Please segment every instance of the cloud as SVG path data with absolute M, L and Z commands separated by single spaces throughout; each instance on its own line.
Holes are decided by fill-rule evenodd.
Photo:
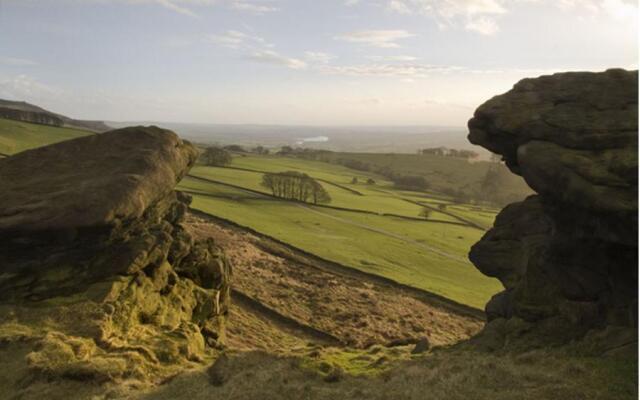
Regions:
M 352 76 L 385 77 L 416 78 L 425 77 L 434 73 L 443 74 L 464 70 L 464 68 L 455 66 L 447 66 L 426 64 L 414 63 L 406 63 L 402 64 L 366 64 L 356 65 L 334 66 L 325 66 L 319 67 L 320 71 L 325 73 Z
M 180 6 L 169 0 L 156 0 L 157 3 L 162 6 L 168 9 L 176 12 L 180 14 L 186 15 L 192 17 L 197 17 L 197 16 L 194 12 L 187 8 Z
M 411 13 L 411 11 L 409 7 L 406 3 L 401 0 L 392 0 L 388 2 L 387 8 L 391 11 L 396 12 L 402 14 L 407 14 Z
M 238 10 L 245 11 L 255 14 L 263 14 L 276 11 L 279 9 L 276 7 L 260 4 L 252 3 L 245 1 L 231 1 L 231 8 Z
M 199 15 L 195 10 L 196 8 L 209 7 L 221 7 L 259 15 L 278 10 L 278 8 L 272 5 L 275 0 L 81 0 L 67 0 L 85 4 L 108 3 L 116 3 L 134 5 L 157 5 L 174 12 L 182 15 L 198 19 Z
M 38 64 L 34 61 L 27 59 L 20 58 L 6 57 L 0 57 L 0 65 L 11 66 L 33 66 Z
M 360 3 L 360 0 L 345 0 L 344 4 L 349 7 L 355 6 L 356 5 Z
M 627 18 L 637 18 L 637 2 L 633 0 L 387 0 L 387 10 L 400 14 L 420 14 L 433 18 L 441 29 L 456 28 L 461 27 L 466 30 L 486 35 L 493 35 L 499 32 L 499 20 L 513 8 L 523 3 L 532 3 L 547 7 L 552 6 L 566 10 L 574 11 L 579 10 L 593 15 L 598 14 L 606 14 L 618 19 Z
M 408 62 L 415 61 L 419 58 L 413 56 L 403 55 L 393 55 L 389 56 L 367 56 L 367 58 L 371 60 L 380 62 L 381 61 L 385 62 L 390 61 L 397 61 Z
M 465 29 L 487 35 L 495 34 L 499 29 L 496 20 L 497 17 L 507 12 L 506 8 L 503 5 L 504 0 L 389 0 L 387 8 L 392 11 L 403 14 L 420 14 L 432 17 L 441 29 L 445 29 L 450 27 L 463 26 Z
M 287 57 L 280 54 L 272 50 L 261 50 L 263 51 L 258 51 L 250 55 L 248 58 L 254 61 L 270 64 L 284 66 L 291 69 L 303 69 L 307 67 L 307 63 L 302 60 L 295 58 Z
M 375 47 L 386 48 L 394 48 L 401 47 L 395 42 L 401 39 L 409 38 L 416 35 L 410 33 L 405 30 L 364 30 L 343 34 L 335 37 L 335 39 L 342 40 L 354 43 L 360 43 Z
M 470 19 L 466 24 L 464 28 L 470 31 L 474 31 L 484 35 L 492 35 L 498 32 L 499 29 L 496 21 L 493 19 L 485 17 L 481 17 L 480 18 Z
M 21 74 L 15 76 L 4 78 L 0 77 L 0 98 L 6 98 L 18 100 L 26 100 L 36 102 L 44 98 L 50 98 L 58 96 L 61 92 L 61 90 L 42 83 L 32 76 Z
M 264 39 L 258 36 L 250 35 L 240 31 L 234 30 L 228 30 L 224 33 L 220 34 L 212 34 L 207 36 L 208 41 L 215 44 L 234 49 L 259 46 L 262 47 L 271 47 L 272 45 L 268 44 Z
M 330 54 L 323 52 L 306 51 L 304 54 L 306 59 L 311 62 L 326 64 L 330 62 L 332 60 L 336 58 L 336 57 Z

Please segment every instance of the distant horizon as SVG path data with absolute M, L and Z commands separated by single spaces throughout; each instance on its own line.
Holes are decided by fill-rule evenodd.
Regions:
M 523 78 L 568 71 L 602 71 L 609 68 L 637 69 L 638 62 L 638 4 L 631 0 L 549 0 L 521 1 L 493 0 L 253 0 L 2 0 L 0 7 L 0 38 L 4 38 L 0 60 L 0 98 L 20 99 L 80 119 L 115 121 L 183 121 L 187 123 L 311 126 L 464 126 L 480 103 L 506 91 Z

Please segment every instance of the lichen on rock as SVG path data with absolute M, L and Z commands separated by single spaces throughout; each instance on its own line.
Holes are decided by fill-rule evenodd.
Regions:
M 36 376 L 103 381 L 130 378 L 145 382 L 158 382 L 191 364 L 210 359 L 224 342 L 224 325 L 229 303 L 231 269 L 223 253 L 210 241 L 196 241 L 181 225 L 191 198 L 172 190 L 195 162 L 198 153 L 192 145 L 179 139 L 175 133 L 154 127 L 133 127 L 81 138 L 19 153 L 0 162 L 0 239 L 3 244 L 0 259 L 0 341 L 22 340 L 34 344 L 26 359 Z
M 521 202 L 509 205 L 497 216 L 494 226 L 471 250 L 469 257 L 480 271 L 501 281 L 506 290 L 493 297 L 486 307 L 489 321 L 517 319 L 538 327 L 547 327 L 566 339 L 582 336 L 590 329 L 611 326 L 637 328 L 638 234 L 638 71 L 608 70 L 602 73 L 572 72 L 521 80 L 509 92 L 491 99 L 478 108 L 469 123 L 469 140 L 501 155 L 512 172 L 522 176 L 536 194 Z

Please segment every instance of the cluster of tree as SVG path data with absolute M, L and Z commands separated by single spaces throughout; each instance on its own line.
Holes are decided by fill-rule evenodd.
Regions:
M 291 156 L 304 159 L 311 160 L 321 161 L 326 162 L 331 162 L 331 158 L 329 156 L 332 152 L 328 150 L 321 150 L 309 148 L 305 148 L 299 147 L 294 148 L 290 146 L 282 146 L 278 152 L 275 153 L 278 155 Z
M 287 199 L 317 204 L 324 203 L 328 203 L 332 200 L 329 195 L 323 187 L 314 179 L 306 174 L 295 171 L 288 171 L 277 173 L 267 173 L 263 175 L 262 185 L 270 190 L 274 196 Z
M 246 151 L 242 146 L 234 144 L 230 145 L 227 145 L 223 147 L 226 150 L 232 152 L 236 152 L 245 153 Z
M 289 155 L 295 152 L 295 150 L 290 146 L 282 146 L 279 152 L 276 153 L 279 155 Z
M 210 166 L 223 166 L 231 163 L 232 159 L 230 152 L 220 147 L 212 146 L 205 149 L 201 156 L 201 159 L 204 164 Z
M 263 155 L 267 155 L 270 153 L 269 149 L 266 148 L 262 146 L 257 146 L 251 150 L 251 152 L 256 154 Z
M 444 194 L 451 197 L 454 203 L 460 203 L 458 204 L 466 203 L 470 203 L 474 197 L 474 192 L 468 190 L 452 188 L 444 188 L 440 191 Z
M 367 163 L 363 162 L 359 160 L 349 159 L 342 159 L 342 158 L 337 160 L 338 164 L 342 165 L 348 168 L 360 171 L 370 171 L 371 169 L 371 165 Z
M 477 152 L 469 150 L 464 150 L 452 149 L 444 147 L 438 147 L 434 148 L 427 148 L 417 151 L 421 154 L 426 155 L 431 155 L 447 157 L 451 157 L 469 159 L 473 159 L 478 157 L 479 155 Z
M 395 176 L 393 180 L 394 184 L 396 188 L 404 190 L 421 191 L 428 189 L 430 185 L 427 181 L 423 176 Z

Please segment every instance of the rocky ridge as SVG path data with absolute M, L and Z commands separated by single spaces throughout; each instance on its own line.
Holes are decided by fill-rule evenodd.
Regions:
M 512 172 L 521 176 L 537 194 L 508 206 L 497 216 L 494 226 L 471 250 L 469 257 L 480 271 L 501 281 L 506 289 L 492 298 L 486 307 L 489 324 L 485 331 L 526 331 L 534 327 L 561 341 L 579 337 L 594 328 L 637 330 L 638 216 L 638 72 L 617 69 L 599 73 L 579 72 L 563 73 L 520 81 L 509 92 L 491 99 L 478 108 L 469 123 L 469 140 L 501 155 Z
M 142 382 L 157 382 L 189 366 L 210 359 L 224 342 L 224 324 L 229 302 L 231 269 L 223 253 L 210 241 L 198 241 L 181 225 L 191 199 L 172 190 L 195 162 L 198 153 L 192 145 L 179 139 L 175 133 L 154 127 L 132 127 L 84 137 L 24 152 L 0 161 L 0 241 L 4 244 L 0 256 L 0 342 L 26 342 L 31 350 L 25 357 L 34 377 L 104 380 L 133 379 Z

